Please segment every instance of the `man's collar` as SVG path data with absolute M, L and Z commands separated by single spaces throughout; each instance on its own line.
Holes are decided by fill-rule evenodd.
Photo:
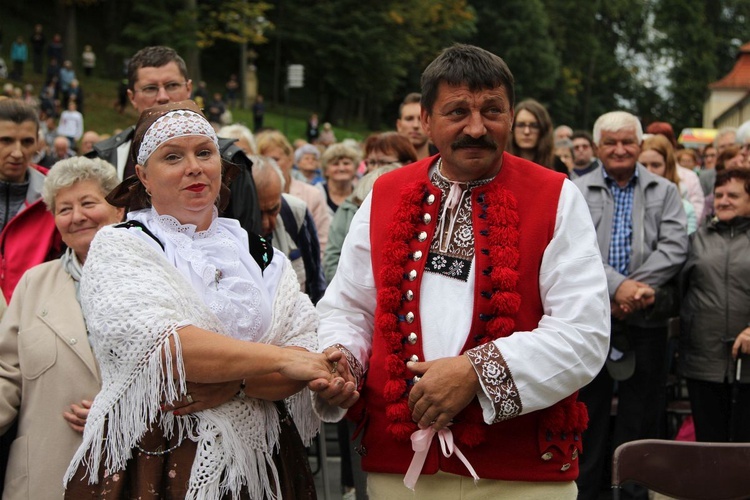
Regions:
M 613 184 L 619 185 L 615 179 L 609 175 L 605 167 L 603 165 L 602 171 L 606 185 L 611 187 L 612 183 Z M 632 184 L 635 184 L 639 177 L 639 173 L 638 164 L 636 163 L 633 174 L 629 179 L 627 184 L 623 187 L 626 187 Z

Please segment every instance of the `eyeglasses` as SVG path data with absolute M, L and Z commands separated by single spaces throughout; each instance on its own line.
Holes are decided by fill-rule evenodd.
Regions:
M 183 87 L 187 85 L 187 82 L 170 82 L 163 85 L 149 85 L 145 86 L 138 90 L 134 90 L 134 92 L 139 92 L 146 97 L 152 98 L 157 96 L 161 88 L 163 88 L 167 94 L 172 95 L 180 91 Z
M 398 163 L 398 159 L 392 159 L 383 158 L 379 159 L 369 159 L 365 160 L 365 164 L 366 164 L 368 168 L 375 168 L 387 165 L 394 163 Z
M 515 124 L 515 128 L 518 129 L 523 130 L 528 128 L 529 130 L 534 131 L 539 131 L 540 129 L 540 125 L 536 122 L 518 122 Z

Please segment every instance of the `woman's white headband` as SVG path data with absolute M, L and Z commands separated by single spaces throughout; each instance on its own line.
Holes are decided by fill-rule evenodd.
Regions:
M 137 161 L 138 165 L 144 165 L 150 156 L 163 144 L 168 141 L 179 137 L 199 135 L 209 137 L 216 146 L 218 152 L 218 139 L 214 129 L 204 117 L 199 114 L 189 110 L 174 110 L 157 119 L 145 133 L 138 152 Z

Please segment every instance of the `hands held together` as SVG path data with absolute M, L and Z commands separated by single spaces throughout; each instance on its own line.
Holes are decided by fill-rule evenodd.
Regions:
M 355 404 L 359 397 L 359 393 L 357 390 L 357 381 L 351 369 L 347 360 L 342 351 L 335 347 L 329 347 L 322 354 L 330 364 L 330 372 L 327 377 L 319 377 L 309 382 L 308 385 L 309 389 L 315 392 L 332 406 L 338 406 L 345 409 L 349 408 Z
M 638 310 L 643 309 L 653 304 L 655 300 L 655 290 L 647 284 L 629 279 L 627 279 L 620 284 L 616 291 L 614 299 L 611 303 L 611 310 L 612 316 L 616 319 L 621 320 L 625 319 L 628 315 Z
M 476 396 L 481 387 L 477 376 L 467 356 L 457 356 L 426 362 L 407 362 L 407 368 L 418 377 L 409 394 L 408 404 L 412 412 L 412 419 L 422 429 L 431 427 L 437 431 L 448 426 L 455 415 L 464 409 Z M 356 391 L 356 381 L 349 369 L 347 359 L 343 355 L 338 359 L 336 376 L 329 382 L 320 379 L 310 382 L 308 386 L 331 405 L 349 409 L 357 400 L 360 394 Z M 331 360 L 338 349 L 334 347 L 326 349 L 325 353 Z

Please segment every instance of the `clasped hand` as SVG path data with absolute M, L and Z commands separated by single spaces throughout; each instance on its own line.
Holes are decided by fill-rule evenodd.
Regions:
M 655 290 L 648 284 L 629 279 L 625 279 L 617 289 L 615 295 L 614 300 L 611 304 L 611 312 L 613 317 L 619 320 L 622 320 L 632 313 L 638 310 L 643 309 L 653 304 L 655 300 Z
M 360 396 L 357 390 L 357 381 L 349 367 L 347 359 L 339 349 L 335 347 L 329 347 L 323 353 L 329 361 L 335 362 L 335 369 L 330 378 L 318 378 L 309 382 L 308 385 L 309 389 L 317 393 L 319 397 L 326 401 L 330 406 L 337 406 L 345 409 L 353 406 Z
M 464 409 L 474 398 L 481 388 L 478 377 L 468 357 L 463 355 L 424 362 L 407 362 L 407 368 L 421 378 L 414 384 L 410 392 L 408 402 L 409 406 L 412 411 L 412 418 L 422 430 L 431 426 L 436 432 L 448 426 L 454 416 Z

